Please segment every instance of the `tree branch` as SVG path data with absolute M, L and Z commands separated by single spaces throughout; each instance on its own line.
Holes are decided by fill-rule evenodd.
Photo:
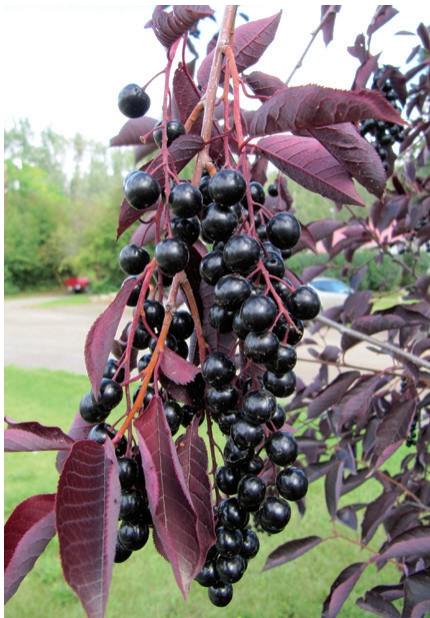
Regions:
M 365 334 L 344 326 L 324 316 L 318 316 L 314 320 L 335 329 L 342 334 L 346 334 L 358 340 L 365 341 L 381 349 L 406 359 L 418 366 L 423 367 L 430 370 L 430 362 L 406 351 L 395 345 L 382 341 L 376 339 Z

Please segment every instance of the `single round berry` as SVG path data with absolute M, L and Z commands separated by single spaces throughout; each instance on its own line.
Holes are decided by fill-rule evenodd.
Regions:
M 285 423 L 286 419 L 286 413 L 284 409 L 279 403 L 277 407 L 276 411 L 270 422 L 274 425 L 276 429 L 281 429 Z
M 289 371 L 284 374 L 275 374 L 270 371 L 266 371 L 263 376 L 263 383 L 265 388 L 271 392 L 277 397 L 281 398 L 285 398 L 291 395 L 296 390 L 296 377 L 294 371 Z
M 289 310 L 293 315 L 302 320 L 311 320 L 318 316 L 321 308 L 320 300 L 317 292 L 310 287 L 309 286 L 301 285 L 295 291 L 291 293 L 288 299 L 287 304 Z
M 231 557 L 227 557 L 223 555 L 219 555 L 216 559 L 215 566 L 219 577 L 223 582 L 232 584 L 238 582 L 242 577 L 246 569 L 246 560 L 240 555 L 236 555 Z
M 122 563 L 124 562 L 131 556 L 132 552 L 131 550 L 127 550 L 122 544 L 118 537 L 117 537 L 115 550 L 114 563 Z
M 210 285 L 214 286 L 220 278 L 229 272 L 227 267 L 224 262 L 222 251 L 218 250 L 214 250 L 207 253 L 202 259 L 200 263 L 199 270 L 200 275 L 203 280 Z
M 216 485 L 223 494 L 232 495 L 236 493 L 239 480 L 236 469 L 224 465 L 217 469 L 215 476 Z
M 240 554 L 247 560 L 254 558 L 257 554 L 259 550 L 260 546 L 259 540 L 257 535 L 254 531 L 250 529 L 243 530 L 243 543 L 242 548 Z
M 278 185 L 273 183 L 269 185 L 267 190 L 269 195 L 272 197 L 277 197 L 278 195 Z
M 128 275 L 137 275 L 142 273 L 147 265 L 150 261 L 150 255 L 146 249 L 135 244 L 127 244 L 121 251 L 119 255 L 119 264 L 121 269 Z
M 137 322 L 133 337 L 132 343 L 132 347 L 136 350 L 143 350 L 147 348 L 149 344 L 151 337 L 147 330 L 141 323 Z M 127 329 L 127 335 L 129 336 L 131 332 L 131 323 Z
M 247 392 L 243 399 L 242 406 L 246 419 L 255 424 L 266 423 L 270 420 L 275 413 L 277 405 L 276 398 L 268 391 L 264 389 L 258 389 Z
M 160 196 L 161 191 L 158 181 L 148 173 L 143 171 L 133 171 L 125 178 L 124 185 L 124 194 L 127 201 L 132 207 L 138 210 L 143 210 L 148 208 L 156 203 Z
M 223 582 L 219 582 L 208 587 L 208 597 L 212 604 L 218 607 L 224 607 L 228 605 L 231 601 L 233 597 L 233 587 L 231 584 Z
M 99 391 L 96 398 L 92 390 L 91 393 L 91 399 L 94 405 L 102 407 L 107 410 L 111 410 L 119 405 L 123 397 L 123 390 L 120 384 L 113 380 L 107 378 L 103 378 L 100 384 Z
M 216 173 L 209 181 L 208 190 L 211 197 L 215 202 L 218 202 L 226 206 L 232 206 L 240 201 L 244 198 L 246 190 L 246 183 L 242 174 L 237 171 L 229 169 L 225 169 Z
M 150 299 L 146 299 L 143 306 L 145 317 L 146 323 L 153 333 L 159 333 L 162 327 L 165 315 L 165 309 L 162 303 L 158 301 Z
M 182 418 L 181 425 L 185 428 L 189 426 L 193 419 L 196 415 L 198 411 L 198 409 L 190 405 L 186 404 L 182 406 Z M 202 422 L 204 418 L 202 414 L 200 421 L 201 422 Z
M 187 245 L 181 240 L 174 238 L 167 238 L 158 243 L 155 249 L 155 257 L 157 264 L 163 273 L 171 276 L 184 270 L 184 269 L 188 263 L 190 254 Z
M 188 218 L 176 217 L 171 220 L 171 226 L 172 236 L 183 241 L 187 246 L 191 246 L 198 240 L 201 229 L 199 220 L 195 217 Z
M 227 241 L 234 233 L 238 226 L 238 218 L 234 210 L 227 206 L 214 202 L 213 202 L 203 210 L 201 221 L 201 229 L 206 239 L 212 242 L 217 241 Z
M 258 445 L 264 439 L 264 431 L 261 424 L 256 425 L 243 418 L 244 419 L 239 419 L 231 426 L 230 435 L 235 445 L 240 449 L 249 449 Z
M 177 432 L 181 424 L 183 416 L 182 409 L 180 405 L 175 401 L 166 401 L 163 405 L 166 418 L 172 434 L 173 435 Z
M 137 482 L 139 475 L 139 470 L 137 462 L 133 459 L 128 457 L 117 457 L 117 463 L 119 475 L 120 484 L 122 489 L 130 489 Z
M 103 374 L 103 378 L 114 379 L 116 382 L 121 383 L 123 382 L 125 375 L 125 366 L 119 368 L 118 363 L 115 359 L 108 359 Z
M 140 516 L 147 506 L 147 498 L 143 493 L 137 490 L 128 489 L 130 490 L 122 490 L 120 497 L 120 504 L 119 519 L 133 523 L 135 523 L 140 520 Z
M 226 243 L 223 252 L 223 256 L 224 262 L 231 272 L 234 272 L 245 276 L 252 272 L 256 267 L 260 258 L 260 245 L 253 237 L 245 234 L 238 234 L 231 237 Z
M 202 194 L 198 189 L 189 183 L 185 182 L 182 182 L 171 190 L 169 197 L 169 205 L 173 213 L 178 217 L 189 218 L 199 214 L 202 207 Z
M 223 412 L 215 416 L 215 419 L 222 433 L 227 436 L 230 436 L 230 431 L 233 424 L 238 420 L 244 416 L 242 410 L 235 409 L 227 412 Z
M 295 216 L 287 212 L 283 212 L 277 213 L 269 221 L 266 226 L 267 235 L 270 242 L 281 249 L 290 249 L 294 247 L 300 239 L 301 229 L 300 225 Z
M 266 492 L 266 485 L 262 479 L 252 474 L 249 474 L 242 477 L 238 485 L 237 495 L 240 506 L 245 510 L 251 512 L 257 511 L 265 498 Z
M 124 521 L 123 521 L 119 529 L 118 536 L 121 543 L 125 548 L 131 551 L 136 551 L 143 548 L 147 542 L 149 537 L 149 528 L 147 523 L 140 521 L 134 524 Z
M 169 332 L 166 337 L 164 344 L 164 347 L 166 347 L 174 351 L 175 352 L 177 352 L 177 341 L 176 337 Z M 151 352 L 155 352 L 154 351 L 158 343 L 158 338 L 151 338 L 148 346 Z
M 224 307 L 229 310 L 234 311 L 239 310 L 242 304 L 251 294 L 251 287 L 248 281 L 240 275 L 228 274 L 221 277 L 217 282 L 214 289 L 214 301 L 219 305 Z
M 251 195 L 252 201 L 257 204 L 262 205 L 265 203 L 266 194 L 265 193 L 264 188 L 259 182 L 253 181 L 249 184 L 249 188 Z M 243 206 L 248 209 L 248 203 L 246 194 L 242 201 Z
M 252 474 L 256 476 L 260 474 L 264 467 L 264 463 L 263 459 L 259 456 L 255 456 L 251 459 L 242 466 L 240 466 L 239 472 L 241 476 L 248 474 Z
M 205 587 L 209 587 L 214 585 L 219 581 L 219 577 L 216 571 L 215 564 L 213 560 L 208 560 L 204 565 L 201 570 L 195 578 L 195 579 L 201 586 Z
M 244 352 L 248 359 L 257 364 L 264 364 L 277 355 L 279 344 L 279 340 L 275 334 L 269 330 L 263 333 L 251 332 L 246 336 L 244 343 Z
M 292 467 L 281 470 L 276 477 L 276 486 L 281 496 L 288 500 L 297 501 L 305 497 L 308 487 L 308 479 L 303 471 L 295 467 Z
M 240 316 L 243 323 L 250 331 L 261 333 L 269 329 L 274 324 L 278 311 L 276 304 L 272 299 L 267 296 L 259 295 L 255 295 L 245 300 L 240 311 Z
M 127 306 L 134 307 L 137 305 L 142 287 L 142 282 L 138 282 L 134 287 L 130 293 L 127 302 L 126 301 Z M 136 280 L 136 276 L 132 276 L 125 279 L 124 283 L 129 280 L 132 279 Z
M 173 315 L 171 323 L 169 328 L 169 332 L 174 335 L 178 339 L 188 339 L 193 334 L 195 325 L 194 320 L 192 316 L 188 311 L 184 310 L 179 310 Z
M 265 499 L 258 513 L 259 522 L 264 531 L 272 534 L 276 534 L 280 532 L 285 528 L 289 521 L 291 516 L 291 510 L 289 504 L 284 499 L 271 496 L 265 497 Z
M 247 524 L 249 520 L 249 514 L 241 508 L 237 498 L 232 497 L 224 500 L 218 505 L 218 518 L 220 525 L 230 529 L 243 529 Z
M 116 436 L 117 431 L 111 428 L 108 424 L 104 423 L 100 423 L 97 425 L 93 426 L 91 430 L 88 435 L 88 440 L 93 440 L 102 445 L 105 443 L 107 438 L 112 439 Z M 127 441 L 124 435 L 115 445 L 115 451 L 117 456 L 119 457 L 124 455 L 126 451 L 127 447 Z
M 263 264 L 269 274 L 280 279 L 284 278 L 285 272 L 285 264 L 283 258 L 279 255 L 273 251 L 269 251 L 267 258 L 263 258 Z
M 234 320 L 235 313 L 234 311 L 230 311 L 218 305 L 213 305 L 209 311 L 208 320 L 211 326 L 220 333 L 224 333 L 223 334 L 232 332 L 233 318 Z
M 216 529 L 216 533 L 217 539 L 216 544 L 216 548 L 219 553 L 224 556 L 231 557 L 237 554 L 242 550 L 243 540 L 242 532 L 238 529 L 231 529 L 221 526 Z
M 241 317 L 241 313 L 239 309 L 235 314 L 233 318 L 232 328 L 234 332 L 240 340 L 244 341 L 249 333 L 250 329 L 246 327 Z
M 100 423 L 106 419 L 109 415 L 112 410 L 104 408 L 103 407 L 94 403 L 91 396 L 91 393 L 87 393 L 82 399 L 79 406 L 79 411 L 81 416 L 86 422 L 91 423 Z
M 118 106 L 120 111 L 128 118 L 138 118 L 143 116 L 148 112 L 151 103 L 150 98 L 144 90 L 136 84 L 127 84 L 120 92 L 118 96 Z
M 272 462 L 280 466 L 287 466 L 292 464 L 296 460 L 298 453 L 298 446 L 294 437 L 289 433 L 285 431 L 278 431 L 271 434 L 266 440 L 265 447 L 267 455 Z
M 201 369 L 201 373 L 204 381 L 211 386 L 217 388 L 223 387 L 231 383 L 235 376 L 236 370 L 234 362 L 225 354 L 221 352 L 214 352 L 208 355 L 202 365 Z
M 216 388 L 209 388 L 206 394 L 206 403 L 207 405 L 213 413 L 218 414 L 235 409 L 239 399 L 239 393 L 237 389 L 230 384 L 218 389 Z
M 287 318 L 283 315 L 281 315 L 273 328 L 273 333 L 277 335 L 277 336 L 280 341 L 284 341 L 286 337 L 286 344 L 293 346 L 300 342 L 303 337 L 304 331 L 304 326 L 302 321 L 291 314 L 290 317 L 293 323 L 292 325 L 288 322 Z
M 288 345 L 284 345 L 280 344 L 278 348 L 277 358 L 269 360 L 266 364 L 266 368 L 272 372 L 277 375 L 282 375 L 290 371 L 295 367 L 297 360 L 297 353 L 294 347 Z
M 175 139 L 176 139 L 181 135 L 185 135 L 186 133 L 184 126 L 179 120 L 175 119 L 173 120 L 167 121 L 165 128 L 167 139 L 167 146 L 169 147 Z M 160 120 L 155 126 L 161 128 L 156 128 L 153 134 L 154 141 L 160 149 L 162 146 L 163 135 L 163 131 L 161 127 L 162 122 Z

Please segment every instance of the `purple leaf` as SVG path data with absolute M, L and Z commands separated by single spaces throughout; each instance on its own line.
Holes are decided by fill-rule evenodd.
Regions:
M 362 317 L 367 314 L 370 310 L 371 306 L 369 302 L 372 296 L 372 291 L 367 290 L 365 291 L 356 292 L 352 294 L 345 300 L 344 307 L 344 313 L 346 318 L 351 322 Z
M 5 419 L 9 427 L 4 431 L 4 452 L 42 451 L 57 450 L 68 451 L 74 441 L 58 427 L 50 427 L 44 426 L 37 422 L 16 422 L 6 416 Z
M 322 29 L 323 35 L 323 39 L 326 46 L 333 40 L 333 34 L 336 15 L 341 9 L 341 5 L 321 5 L 321 19 L 324 17 L 329 9 L 332 9 L 332 11 L 325 21 Z
M 395 109 L 379 92 L 365 89 L 357 92 L 339 90 L 310 84 L 309 85 L 287 88 L 275 94 L 258 109 L 250 126 L 250 134 L 259 135 L 279 133 L 287 131 L 302 131 L 334 124 L 353 122 L 369 118 L 376 118 L 398 124 L 406 124 Z
M 197 527 L 200 550 L 200 559 L 201 565 L 205 562 L 208 550 L 216 541 L 211 483 L 208 474 L 208 457 L 205 442 L 198 434 L 199 419 L 194 417 L 185 434 L 177 440 L 176 446 L 179 462 L 183 471 L 186 485 L 188 489 L 195 509 L 198 516 Z
M 55 494 L 43 494 L 33 496 L 19 504 L 13 511 L 5 524 L 4 533 L 4 578 L 5 604 L 15 594 L 25 576 L 31 571 L 38 557 L 42 554 L 49 542 L 55 536 Z
M 354 530 L 356 530 L 358 525 L 357 512 L 366 506 L 366 503 L 357 503 L 359 504 L 354 504 L 343 507 L 337 511 L 337 519 L 343 524 L 349 527 Z
M 361 374 L 357 371 L 347 371 L 339 375 L 315 398 L 311 401 L 308 407 L 307 414 L 308 418 L 317 418 L 320 414 L 328 409 L 338 402 L 351 385 Z
M 158 539 L 157 547 L 162 554 L 171 564 L 175 578 L 185 600 L 193 579 L 201 569 L 202 565 L 197 523 L 198 517 L 190 496 L 178 458 L 167 422 L 161 399 L 156 395 L 145 410 L 139 416 L 134 424 L 137 433 L 142 459 L 150 508 L 154 525 L 154 530 Z
M 279 546 L 268 555 L 266 562 L 262 570 L 263 571 L 282 565 L 295 559 L 311 549 L 323 541 L 322 537 L 316 536 L 311 536 L 289 541 Z
M 301 279 L 304 284 L 309 283 L 313 279 L 321 274 L 325 270 L 328 268 L 328 264 L 315 264 L 317 265 L 310 266 L 305 268 L 302 273 Z
M 74 444 L 64 466 L 59 480 L 56 507 L 56 517 L 62 566 L 65 579 L 80 599 L 88 618 L 102 618 L 105 613 L 111 578 L 116 544 L 119 509 L 120 487 L 115 451 L 111 441 L 107 440 L 104 446 L 89 440 L 83 440 Z
M 274 39 L 281 17 L 281 11 L 273 16 L 245 24 L 236 28 L 234 34 L 233 51 L 238 72 L 240 73 L 257 62 Z M 203 61 L 198 71 L 197 76 L 198 84 L 204 88 L 207 86 L 215 50 L 213 50 Z
M 410 429 L 411 424 L 415 414 L 416 405 L 416 401 L 408 401 L 395 404 L 391 409 L 387 415 L 383 418 L 376 431 L 376 444 L 371 459 L 371 466 L 376 469 L 380 467 L 405 441 Z
M 310 223 L 307 226 L 316 242 L 323 240 L 327 243 L 329 241 L 329 246 L 331 246 L 332 239 L 334 231 L 344 226 L 342 222 L 329 219 L 324 219 L 319 221 Z M 293 250 L 294 254 L 306 248 L 304 243 L 299 240 L 299 241 Z M 323 265 L 326 267 L 328 265 Z
M 379 375 L 361 375 L 357 382 L 346 394 L 339 403 L 339 409 L 336 414 L 338 421 L 337 426 L 339 430 L 342 426 L 358 416 L 366 417 L 370 409 L 373 396 L 376 390 L 384 385 L 384 384 Z
M 390 313 L 380 313 L 362 317 L 352 323 L 351 328 L 365 334 L 370 336 L 376 333 L 389 330 L 402 328 L 406 323 L 405 317 L 401 315 L 396 315 L 392 309 L 389 309 Z M 361 342 L 352 336 L 347 334 L 343 334 L 341 340 L 341 346 L 344 352 Z M 408 312 L 408 321 L 410 325 L 412 322 L 410 318 L 412 317 L 411 312 Z M 419 315 L 415 317 L 419 320 Z M 413 324 L 417 324 L 416 320 Z
M 341 493 L 342 482 L 343 476 L 344 460 L 340 460 L 332 465 L 332 466 L 327 473 L 325 480 L 325 493 L 327 509 L 333 520 L 335 520 L 337 511 L 338 503 Z
M 381 198 L 385 190 L 386 178 L 386 173 L 381 160 L 374 146 L 359 134 L 358 130 L 350 123 L 343 123 L 335 125 L 311 129 L 311 133 L 338 161 L 355 179 L 371 193 Z
M 165 48 L 169 48 L 185 33 L 202 18 L 213 15 L 214 11 L 207 5 L 174 5 L 172 12 L 166 13 L 158 5 L 152 16 L 152 28 L 157 38 Z
M 406 531 L 392 539 L 384 548 L 380 555 L 372 559 L 372 561 L 382 558 L 386 559 L 393 558 L 406 558 L 411 556 L 430 557 L 430 526 L 426 526 L 422 525 Z
M 400 12 L 394 8 L 390 5 L 379 5 L 377 9 L 367 30 L 367 35 L 370 37 L 376 31 L 389 21 L 396 15 Z
M 333 583 L 329 594 L 326 598 L 323 605 L 321 618 L 335 618 L 341 609 L 368 563 L 361 562 L 352 564 L 345 568 L 339 575 Z
M 355 205 L 364 206 L 364 203 L 356 191 L 355 187 L 349 173 L 337 161 L 318 141 L 312 138 L 289 135 L 279 135 L 260 139 L 255 149 L 262 152 L 273 165 L 303 187 L 311 191 L 338 202 Z
M 141 137 L 145 136 L 154 128 L 157 123 L 156 119 L 146 116 L 140 118 L 128 120 L 123 126 L 117 136 L 113 137 L 110 141 L 110 146 L 134 146 L 145 147 L 145 156 L 147 156 L 157 149 L 152 133 L 146 139 L 145 144 L 142 143 Z
M 374 535 L 378 527 L 384 520 L 390 516 L 393 510 L 393 506 L 401 492 L 398 488 L 391 491 L 385 491 L 376 499 L 368 504 L 365 512 L 361 526 L 361 538 L 364 543 L 368 544 Z
M 376 593 L 368 590 L 363 597 L 357 599 L 356 603 L 361 609 L 369 611 L 378 615 L 384 618 L 400 618 L 400 613 L 391 602 L 385 599 Z
M 168 348 L 164 348 L 162 358 L 160 364 L 160 368 L 163 373 L 168 379 L 176 384 L 183 385 L 189 384 L 189 383 L 194 381 L 197 375 L 201 373 L 200 369 Z
M 280 78 L 266 74 L 260 71 L 253 71 L 251 74 L 244 76 L 244 80 L 254 93 L 255 95 L 264 99 L 273 95 L 277 91 L 285 88 L 285 84 Z
M 89 379 L 94 393 L 98 393 L 103 374 L 122 315 L 128 299 L 132 290 L 136 284 L 135 279 L 127 279 L 123 284 L 116 297 L 112 302 L 95 321 L 91 327 L 86 339 L 85 346 L 85 363 Z
M 430 611 L 430 596 L 429 592 L 430 588 L 430 569 L 428 566 L 427 568 L 419 572 L 413 574 L 406 578 L 404 582 L 404 604 L 402 614 L 402 618 L 424 618 L 425 613 Z

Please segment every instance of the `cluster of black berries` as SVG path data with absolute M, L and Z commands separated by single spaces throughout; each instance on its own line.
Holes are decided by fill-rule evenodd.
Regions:
M 383 162 L 385 169 L 389 169 L 389 164 L 387 160 L 392 145 L 405 139 L 403 127 L 397 124 L 375 119 L 367 119 L 360 122 L 359 131 L 363 137 L 369 136 L 377 151 L 379 156 Z M 400 112 L 399 99 L 389 79 L 384 80 L 381 84 L 381 80 L 386 72 L 386 67 L 383 67 L 375 73 L 371 89 L 380 91 L 383 95 L 393 106 L 396 110 Z
M 416 439 L 417 434 L 416 430 L 418 422 L 418 414 L 415 414 L 414 418 L 411 425 L 409 433 L 406 440 L 406 446 L 409 448 L 417 444 Z

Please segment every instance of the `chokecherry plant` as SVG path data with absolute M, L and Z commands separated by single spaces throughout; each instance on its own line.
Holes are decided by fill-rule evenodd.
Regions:
M 373 588 L 356 602 L 364 609 L 385 616 L 401 616 L 392 600 L 403 599 L 403 616 L 422 616 L 428 603 L 430 484 L 426 478 L 429 439 L 429 275 L 411 281 L 409 298 L 417 302 L 373 312 L 369 293 L 355 291 L 343 307 L 321 313 L 318 294 L 307 283 L 328 264 L 306 269 L 300 279 L 287 265 L 292 254 L 323 244 L 331 259 L 344 250 L 355 290 L 364 271 L 354 272 L 352 254 L 371 240 L 376 246 L 375 260 L 400 244 L 413 258 L 404 266 L 413 278 L 421 249 L 429 242 L 429 178 L 419 174 L 429 147 L 429 31 L 421 23 L 417 32 L 421 42 L 410 57 L 419 60 L 405 76 L 393 66 L 378 66 L 378 57 L 370 53 L 371 35 L 397 13 L 391 6 L 379 6 L 366 33 L 349 50 L 360 62 L 351 91 L 343 91 L 315 85 L 291 87 L 278 77 L 247 69 L 256 63 L 275 37 L 281 14 L 235 27 L 236 6 L 226 6 L 217 32 L 195 72 L 196 60 L 185 62 L 200 20 L 215 15 L 210 6 L 176 5 L 170 10 L 157 6 L 149 26 L 166 50 L 163 106 L 149 118 L 151 85 L 127 84 L 119 94 L 118 108 L 129 120 L 111 145 L 136 144 L 145 163 L 125 177 L 116 238 L 136 224 L 131 242 L 119 250 L 119 264 L 126 277 L 116 297 L 90 328 L 84 349 L 91 388 L 82 398 L 68 434 L 56 427 L 7 420 L 6 451 L 58 450 L 59 490 L 54 494 L 32 496 L 16 507 L 5 527 L 5 587 L 8 601 L 53 536 L 58 534 L 63 573 L 90 618 L 104 616 L 114 563 L 126 562 L 152 538 L 159 553 L 169 562 L 185 600 L 193 581 L 207 588 L 210 602 L 222 608 L 233 599 L 233 589 L 258 551 L 261 534 L 282 534 L 290 519 L 293 502 L 303 515 L 309 483 L 324 475 L 327 507 L 337 538 L 339 523 L 357 529 L 357 512 L 364 509 L 360 540 L 343 537 L 371 552 L 362 562 L 351 564 L 336 577 L 323 605 L 323 616 L 335 617 L 368 564 L 396 563 L 400 581 Z M 293 209 L 286 177 L 335 202 L 339 209 L 365 205 L 353 183 L 354 179 L 377 198 L 368 218 L 353 214 L 347 223 L 327 219 L 304 226 Z M 297 353 L 307 327 L 314 332 L 328 326 L 342 331 L 341 348 L 328 346 L 318 355 L 321 371 L 309 386 L 295 372 Z M 387 369 L 381 373 L 345 364 L 343 354 L 362 339 L 388 354 Z M 287 563 L 326 540 L 318 535 L 285 541 L 266 558 L 265 570 Z M 340 497 L 370 480 L 382 484 L 377 500 L 338 507 Z M 319 30 L 329 44 L 339 6 L 324 6 Z M 385 461 L 404 444 L 412 448 L 395 475 L 381 470 Z M 387 538 L 378 551 L 367 546 L 381 524 Z M 117 329 L 127 307 L 133 314 L 124 331 Z M 241 106 L 248 97 L 260 102 L 254 112 Z M 394 166 L 397 155 L 410 157 L 403 169 Z M 337 365 L 339 374 L 329 382 L 327 365 Z M 389 341 L 372 338 L 372 334 L 389 332 Z M 268 183 L 269 162 L 279 171 Z M 342 240 L 334 241 L 334 231 L 343 228 Z M 179 175 L 192 167 L 192 180 Z

